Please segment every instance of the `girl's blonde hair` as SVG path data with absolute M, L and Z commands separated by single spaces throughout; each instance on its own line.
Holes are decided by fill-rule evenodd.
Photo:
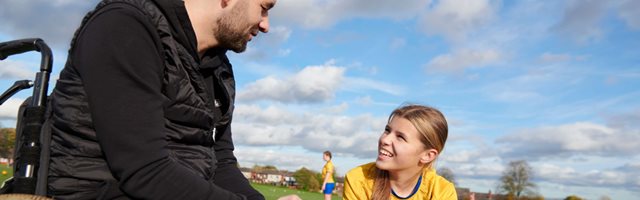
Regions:
M 448 135 L 448 126 L 444 115 L 438 110 L 431 107 L 420 105 L 406 105 L 394 110 L 389 117 L 388 121 L 391 121 L 395 117 L 404 118 L 411 122 L 421 136 L 420 139 L 426 149 L 434 149 L 438 151 L 438 153 L 442 152 Z M 374 166 L 375 174 L 375 179 L 372 197 L 373 200 L 388 200 L 390 196 L 391 186 L 389 180 L 389 173 L 385 170 L 381 170 Z M 432 168 L 435 160 L 424 166 L 427 168 Z

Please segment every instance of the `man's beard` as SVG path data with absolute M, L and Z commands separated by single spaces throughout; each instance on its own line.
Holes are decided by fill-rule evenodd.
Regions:
M 244 5 L 237 5 L 229 14 L 225 15 L 218 19 L 218 31 L 215 32 L 215 36 L 222 47 L 233 51 L 237 53 L 245 52 L 247 45 L 249 32 L 245 32 L 248 30 L 242 28 L 250 27 L 246 22 L 246 13 L 243 12 L 246 11 L 246 2 L 237 2 Z

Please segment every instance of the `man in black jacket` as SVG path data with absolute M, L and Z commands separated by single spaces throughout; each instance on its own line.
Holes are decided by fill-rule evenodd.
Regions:
M 59 199 L 265 199 L 262 195 L 252 188 L 237 167 L 230 127 L 234 105 L 235 85 L 232 68 L 225 54 L 227 50 L 243 52 L 248 42 L 260 32 L 266 33 L 269 29 L 268 12 L 274 5 L 276 0 L 104 0 L 85 17 L 72 42 L 67 61 L 51 96 L 51 115 L 46 119 L 51 131 L 51 156 L 48 177 L 48 195 Z

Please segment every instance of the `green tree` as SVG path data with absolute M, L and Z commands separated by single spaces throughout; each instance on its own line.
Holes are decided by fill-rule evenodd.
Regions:
M 581 197 L 574 195 L 570 195 L 572 196 L 569 196 L 563 199 L 566 200 L 583 200 L 583 198 L 579 198 Z
M 544 200 L 544 197 L 540 195 L 532 195 L 530 196 L 526 196 L 520 197 L 520 200 Z
M 0 157 L 7 158 L 12 158 L 14 153 L 15 142 L 16 138 L 16 130 L 13 128 L 1 128 L 0 131 Z
M 321 184 L 318 179 L 317 176 L 318 175 L 311 174 L 309 178 L 308 189 L 308 191 L 319 191 L 321 188 Z
M 437 174 L 441 176 L 447 180 L 455 185 L 457 185 L 453 171 L 449 168 L 445 167 L 443 167 L 437 170 Z
M 304 190 L 311 191 L 316 191 L 320 189 L 321 185 L 320 178 L 321 174 L 303 167 L 303 168 L 300 169 L 294 172 L 293 176 L 296 180 L 298 186 Z
M 523 160 L 517 161 L 511 161 L 508 165 L 506 169 L 500 179 L 498 187 L 498 191 L 511 195 L 516 199 L 520 199 L 521 196 L 526 193 L 534 193 L 533 190 L 536 187 L 534 183 L 531 182 L 532 176 L 532 169 L 527 162 Z
M 274 171 L 278 171 L 278 170 L 275 166 L 271 165 L 262 166 L 258 165 L 254 165 L 252 168 L 253 171 L 256 172 Z

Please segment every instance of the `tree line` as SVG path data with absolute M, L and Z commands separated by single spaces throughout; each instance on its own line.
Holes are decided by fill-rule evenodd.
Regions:
M 14 154 L 14 150 L 16 137 L 16 132 L 15 128 L 0 128 L 0 157 L 3 158 L 12 158 Z
M 499 200 L 545 200 L 542 195 L 537 193 L 537 186 L 533 181 L 534 176 L 532 167 L 531 167 L 526 160 L 510 161 L 498 180 L 498 183 L 496 187 L 497 194 L 501 194 L 499 197 L 493 198 Z M 455 185 L 457 185 L 453 171 L 448 168 L 444 167 L 437 170 L 438 175 L 439 175 L 453 183 Z M 585 200 L 577 195 L 570 195 L 563 199 L 566 200 Z M 598 199 L 601 200 L 612 200 L 607 196 L 603 196 Z
M 319 191 L 321 188 L 323 179 L 322 178 L 322 173 L 302 167 L 294 172 L 292 176 L 295 178 L 296 186 L 300 189 L 308 191 Z M 251 168 L 253 172 L 259 172 L 279 171 L 276 166 L 270 165 L 261 166 L 259 165 L 255 165 Z

